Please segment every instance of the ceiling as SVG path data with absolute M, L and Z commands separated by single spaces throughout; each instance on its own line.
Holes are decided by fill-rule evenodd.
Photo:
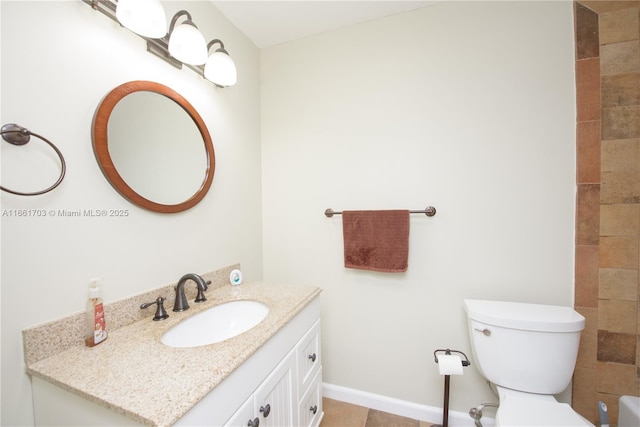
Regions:
M 263 0 L 253 1 L 235 0 L 219 1 L 211 0 L 216 7 L 259 48 L 263 48 L 321 33 L 363 22 L 424 7 L 441 1 L 369 0 L 318 0 L 278 1 Z

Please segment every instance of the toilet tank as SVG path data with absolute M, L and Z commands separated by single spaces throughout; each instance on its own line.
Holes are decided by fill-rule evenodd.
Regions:
M 584 317 L 569 307 L 548 305 L 467 299 L 464 304 L 467 315 L 471 345 L 476 365 L 485 378 L 496 385 L 524 392 L 544 394 L 557 394 L 566 389 L 572 377 L 579 347 L 580 333 L 584 327 L 585 321 Z

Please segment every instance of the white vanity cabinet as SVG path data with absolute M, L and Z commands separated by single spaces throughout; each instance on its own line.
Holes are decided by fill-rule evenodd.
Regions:
M 229 427 L 269 427 L 294 426 L 305 427 L 318 426 L 323 414 L 321 388 L 322 384 L 321 369 L 320 334 L 320 320 L 317 320 L 297 344 L 231 418 L 225 425 Z
M 132 414 L 122 407 L 116 409 L 106 395 L 102 404 L 92 402 L 90 398 L 66 390 L 36 376 L 32 377 L 36 425 L 96 426 L 131 425 L 218 426 L 275 426 L 280 427 L 309 426 L 318 427 L 323 415 L 321 394 L 322 380 L 320 337 L 320 298 L 314 298 L 282 326 L 218 384 L 189 409 L 184 410 L 176 421 L 155 423 L 154 419 L 160 419 L 155 412 L 147 414 L 147 407 Z M 126 385 L 112 384 L 120 394 L 134 396 L 137 390 L 129 390 Z M 182 399 L 182 395 L 167 396 L 173 406 Z M 134 401 L 141 402 L 152 400 L 154 396 L 141 395 Z M 167 366 L 167 371 L 161 371 L 161 375 L 173 375 Z M 212 346 L 205 351 L 215 353 L 216 347 Z M 190 382 L 200 379 L 184 378 Z M 190 349 L 180 349 L 184 354 Z M 215 364 L 208 369 L 217 369 Z M 214 353 L 210 360 L 215 360 Z

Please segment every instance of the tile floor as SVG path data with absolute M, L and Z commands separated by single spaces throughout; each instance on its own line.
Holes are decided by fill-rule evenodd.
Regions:
M 429 427 L 433 425 L 429 423 L 408 418 L 360 406 L 325 398 L 323 398 L 323 403 L 324 417 L 319 427 Z

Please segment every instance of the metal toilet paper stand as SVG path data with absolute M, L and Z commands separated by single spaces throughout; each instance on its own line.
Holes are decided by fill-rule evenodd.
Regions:
M 443 417 L 443 421 L 441 425 L 435 425 L 432 427 L 448 427 L 449 398 L 450 388 L 450 375 L 444 375 L 444 398 Z M 463 367 L 470 366 L 470 362 L 467 356 L 462 352 L 457 350 L 445 349 L 439 349 L 434 351 L 434 358 L 436 363 L 439 363 L 438 360 L 437 354 L 442 352 L 446 355 L 450 355 L 453 353 L 457 353 L 463 356 L 465 360 L 461 360 Z

